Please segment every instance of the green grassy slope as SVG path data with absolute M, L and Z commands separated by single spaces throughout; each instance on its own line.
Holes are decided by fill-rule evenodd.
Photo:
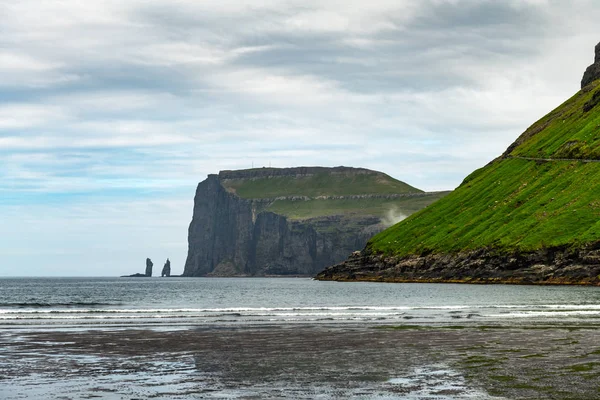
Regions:
M 429 207 L 373 237 L 367 246 L 374 252 L 400 256 L 429 253 L 450 253 L 477 248 L 496 248 L 500 250 L 529 250 L 553 246 L 574 246 L 600 239 L 600 161 L 600 157 L 600 81 L 596 81 L 529 128 L 507 151 L 504 156 L 471 174 L 455 191 Z
M 373 194 L 389 194 L 422 193 L 422 191 L 382 173 L 373 171 L 373 173 L 343 174 L 320 173 L 303 177 L 289 177 L 285 176 L 264 178 L 248 180 L 244 179 L 229 179 L 223 182 L 224 186 L 241 197 L 249 199 L 262 198 L 273 198 L 283 196 L 305 196 L 310 197 Z
M 328 215 L 351 214 L 371 215 L 389 219 L 391 220 L 412 214 L 424 208 L 448 194 L 450 192 L 436 192 L 425 196 L 403 197 L 390 199 L 380 198 L 352 199 L 316 199 L 305 201 L 279 200 L 271 204 L 266 210 L 279 214 L 284 215 L 297 220 L 324 216 Z

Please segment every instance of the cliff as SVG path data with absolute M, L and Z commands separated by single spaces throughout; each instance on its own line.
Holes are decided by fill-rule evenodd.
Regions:
M 584 73 L 581 83 L 581 87 L 582 89 L 587 86 L 594 81 L 600 78 L 600 42 L 595 48 L 595 56 L 594 63 L 588 67 Z
M 386 213 L 391 212 L 409 214 L 444 196 L 447 193 L 425 193 L 377 171 L 344 167 L 329 168 L 315 167 L 283 168 L 266 168 L 221 172 L 217 175 L 211 175 L 198 185 L 194 201 L 193 217 L 188 232 L 188 254 L 183 276 L 253 276 L 276 275 L 313 275 L 327 266 L 340 262 L 352 251 L 362 248 L 370 237 L 386 227 Z
M 450 282 L 568 284 L 600 285 L 600 76 L 593 73 L 600 59 L 600 44 L 596 49 L 596 63 L 585 72 L 583 88 L 570 99 L 527 129 L 500 157 L 468 176 L 456 190 L 438 202 L 373 237 L 362 251 L 354 254 L 346 261 L 322 271 L 316 278 L 324 280 L 357 280 L 403 282 Z

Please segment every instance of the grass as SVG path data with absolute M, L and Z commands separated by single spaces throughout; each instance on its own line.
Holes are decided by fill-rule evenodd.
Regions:
M 422 209 L 448 194 L 448 192 L 441 192 L 427 195 L 411 197 L 403 197 L 391 199 L 374 198 L 354 199 L 335 199 L 291 200 L 277 200 L 267 207 L 266 210 L 282 215 L 288 216 L 291 219 L 304 219 L 324 216 L 328 215 L 351 214 L 370 215 L 389 219 L 391 225 L 396 222 L 395 218 L 401 218 L 412 214 Z
M 515 156 L 543 158 L 565 158 L 600 159 L 600 114 L 598 105 L 588 112 L 584 112 L 584 105 L 591 100 L 600 89 L 600 81 L 596 81 L 593 90 L 579 92 L 556 109 L 531 126 L 522 136 L 518 147 L 511 153 Z
M 590 362 L 592 363 L 578 364 L 572 365 L 567 368 L 569 371 L 576 372 L 588 372 L 594 370 L 595 366 L 600 366 L 600 363 L 594 362 Z
M 222 179 L 221 183 L 228 190 L 245 199 L 273 199 L 282 198 L 269 203 L 263 202 L 257 211 L 267 211 L 286 216 L 293 221 L 326 216 L 343 215 L 375 216 L 382 219 L 383 223 L 390 226 L 402 219 L 420 210 L 444 196 L 450 192 L 427 193 L 378 171 L 362 170 L 348 170 L 341 172 L 333 170 L 322 169 L 322 171 L 307 175 L 276 176 L 268 173 L 250 178 Z M 405 197 L 386 198 L 382 197 L 388 195 L 410 195 Z M 351 196 L 363 196 L 365 195 L 374 197 L 349 198 Z M 265 172 L 261 168 L 258 172 Z
M 576 246 L 600 240 L 600 162 L 564 161 L 545 162 L 511 158 L 500 158 L 473 173 L 453 192 L 432 205 L 372 238 L 368 245 L 373 252 L 400 256 L 431 253 L 448 253 L 485 248 L 500 251 L 528 251 L 546 247 L 563 246 Z M 586 93 L 582 91 L 526 131 L 508 151 L 511 156 L 549 158 L 600 158 L 600 105 L 585 113 L 582 106 L 598 91 L 598 87 Z M 567 147 L 580 149 L 567 152 Z
M 222 182 L 225 187 L 234 192 L 240 197 L 249 199 L 266 198 L 274 198 L 282 196 L 305 196 L 313 198 L 320 196 L 342 196 L 368 194 L 390 194 L 423 193 L 420 190 L 380 172 L 372 171 L 368 173 L 317 173 L 313 175 L 296 177 L 279 176 L 254 179 L 229 179 Z

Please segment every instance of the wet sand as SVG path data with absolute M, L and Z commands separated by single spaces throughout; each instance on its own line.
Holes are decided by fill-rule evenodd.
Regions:
M 42 330 L 36 331 L 0 330 L 0 399 L 40 398 L 53 399 L 239 398 L 250 399 L 277 398 L 310 399 L 314 398 L 457 399 L 589 399 L 600 398 L 600 339 L 598 326 L 482 326 L 478 325 L 437 327 L 409 325 L 390 327 L 361 326 L 287 325 L 277 326 L 191 328 L 183 330 L 147 330 L 137 329 L 62 331 Z

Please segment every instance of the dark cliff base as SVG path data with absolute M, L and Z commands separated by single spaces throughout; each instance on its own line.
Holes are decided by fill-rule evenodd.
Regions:
M 503 253 L 485 249 L 454 254 L 437 254 L 403 257 L 389 257 L 361 252 L 356 252 L 346 261 L 326 269 L 316 276 L 316 280 L 400 282 L 443 283 L 472 283 L 489 284 L 494 283 L 517 284 L 564 285 L 591 285 L 600 286 L 600 241 L 580 248 L 547 248 L 532 252 L 514 253 Z

